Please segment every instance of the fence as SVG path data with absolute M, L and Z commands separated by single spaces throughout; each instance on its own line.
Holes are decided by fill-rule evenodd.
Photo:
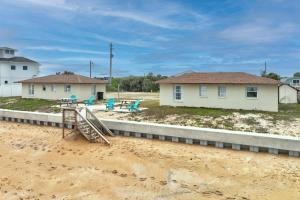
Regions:
M 1 84 L 0 87 L 0 97 L 18 96 L 21 96 L 22 94 L 22 85 L 20 84 Z

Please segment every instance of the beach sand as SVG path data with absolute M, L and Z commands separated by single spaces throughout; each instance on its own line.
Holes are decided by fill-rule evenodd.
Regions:
M 290 199 L 300 199 L 300 159 L 286 156 L 278 156 L 262 153 L 255 153 L 244 151 L 238 151 L 193 145 L 132 138 L 118 137 L 108 138 L 113 142 L 111 147 L 100 144 L 91 144 L 79 135 L 75 137 L 61 138 L 61 129 L 52 127 L 36 126 L 0 121 L 0 199 L 89 199 L 112 200 L 116 199 L 131 200 L 149 199 L 154 200 L 191 200 L 195 199 L 240 200 L 270 199 L 275 200 Z

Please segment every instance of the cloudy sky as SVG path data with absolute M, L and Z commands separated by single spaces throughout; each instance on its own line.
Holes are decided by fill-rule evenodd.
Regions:
M 139 75 L 150 72 L 168 75 L 190 70 L 197 71 L 243 71 L 258 74 L 263 70 L 264 62 L 267 62 L 268 70 L 287 76 L 291 75 L 296 71 L 300 71 L 300 2 L 296 0 L 240 0 L 236 1 L 230 0 L 181 0 L 75 0 L 0 0 L 0 46 L 7 46 L 19 49 L 18 54 L 36 60 L 42 64 L 41 71 L 42 75 L 49 74 L 59 71 L 68 70 L 87 75 L 89 71 L 89 60 L 94 61 L 93 76 L 108 75 L 108 60 L 109 43 L 112 42 L 114 46 L 114 53 L 113 70 L 114 76 Z

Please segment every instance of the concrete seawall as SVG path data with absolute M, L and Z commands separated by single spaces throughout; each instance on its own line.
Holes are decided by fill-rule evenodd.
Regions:
M 103 123 L 117 135 L 124 136 L 139 137 L 139 138 L 163 140 L 175 142 L 183 142 L 189 144 L 194 144 L 206 146 L 207 145 L 212 145 L 218 148 L 231 148 L 237 150 L 247 150 L 255 152 L 268 152 L 272 154 L 288 154 L 291 156 L 299 156 L 300 148 L 300 138 L 289 136 L 284 136 L 268 134 L 234 131 L 217 129 L 190 127 L 179 126 L 159 124 L 139 122 L 114 120 L 102 119 Z M 10 121 L 42 125 L 63 127 L 61 114 L 42 113 L 36 112 L 16 111 L 0 109 L 0 120 Z M 71 124 L 65 126 L 72 128 Z

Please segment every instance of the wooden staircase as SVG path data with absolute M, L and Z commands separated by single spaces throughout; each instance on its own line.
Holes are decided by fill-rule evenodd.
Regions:
M 91 111 L 86 108 L 84 108 L 86 112 L 86 116 L 83 115 L 80 110 L 78 110 L 75 108 L 68 108 L 63 110 L 63 124 L 65 124 L 70 123 L 75 125 L 75 129 L 79 131 L 87 140 L 93 143 L 103 143 L 109 145 L 111 144 L 109 140 L 104 136 L 106 135 L 113 136 L 113 134 L 101 121 L 97 119 Z M 63 131 L 63 138 L 64 136 L 64 129 Z

